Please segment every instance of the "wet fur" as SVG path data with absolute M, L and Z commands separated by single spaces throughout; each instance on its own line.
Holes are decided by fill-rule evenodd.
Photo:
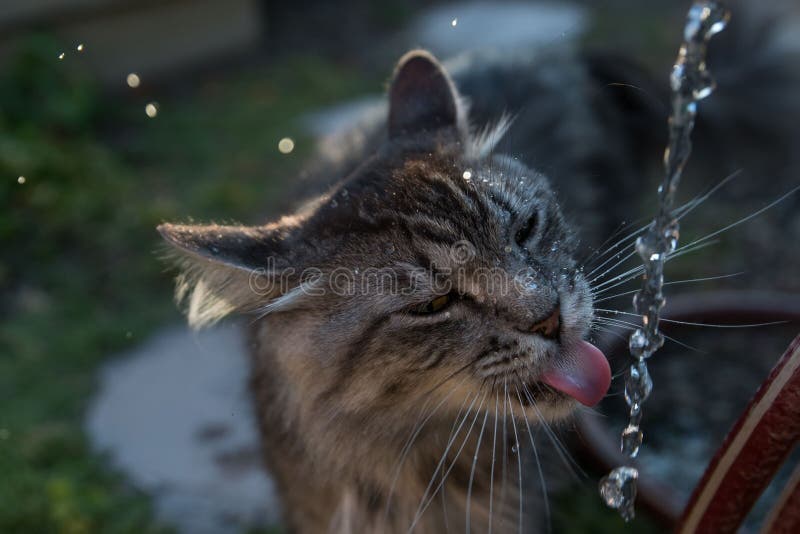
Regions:
M 426 52 L 416 51 L 401 60 L 389 95 L 389 109 L 379 109 L 360 129 L 338 138 L 304 184 L 324 188 L 325 192 L 293 214 L 266 226 L 244 227 L 162 225 L 160 232 L 179 251 L 184 268 L 178 294 L 187 303 L 190 322 L 201 327 L 235 311 L 257 318 L 251 326 L 252 384 L 267 464 L 278 485 L 289 530 L 297 532 L 406 532 L 417 518 L 416 532 L 463 531 L 469 490 L 471 527 L 485 532 L 489 525 L 489 492 L 493 492 L 492 526 L 495 533 L 518 531 L 518 487 L 522 488 L 525 530 L 538 528 L 543 518 L 537 470 L 526 426 L 566 417 L 574 408 L 574 402 L 537 384 L 541 371 L 588 334 L 593 315 L 590 290 L 575 258 L 578 237 L 565 220 L 547 177 L 502 154 L 503 147 L 556 177 L 555 185 L 589 236 L 606 236 L 616 218 L 608 212 L 647 164 L 643 153 L 660 151 L 663 114 L 640 98 L 595 93 L 592 84 L 622 77 L 659 91 L 644 75 L 617 62 L 575 57 L 544 64 L 557 75 L 538 72 L 519 77 L 512 62 L 473 61 L 454 69 L 456 82 L 468 94 L 472 115 L 444 69 Z M 390 268 L 400 281 L 416 280 L 416 292 L 405 296 L 381 294 L 375 281 L 348 295 L 308 295 L 301 284 L 330 285 L 337 267 L 362 275 Z M 445 315 L 420 317 L 408 311 L 434 297 L 430 274 L 449 267 L 465 269 L 458 298 Z M 511 275 L 530 268 L 538 284 L 535 292 L 512 291 L 501 297 L 489 294 L 477 272 L 495 268 Z M 454 465 L 427 511 L 417 519 L 419 505 L 460 420 L 465 423 L 446 456 Z M 556 342 L 530 334 L 530 326 L 559 304 L 563 326 Z M 517 118 L 504 144 L 499 142 L 509 123 L 482 136 L 476 134 L 484 124 L 498 121 L 497 101 Z M 287 268 L 295 269 L 284 288 L 253 292 L 253 277 L 269 279 Z M 534 216 L 537 222 L 530 238 L 519 244 L 514 236 Z M 462 242 L 472 247 L 468 262 L 454 261 L 453 251 Z M 616 180 L 599 186 L 591 178 L 599 172 Z M 305 281 L 300 274 L 306 268 L 318 269 L 318 277 Z M 517 461 L 524 462 L 522 483 L 516 480 Z M 522 104 L 514 98 L 530 99 L 536 93 L 539 104 Z M 517 401 L 531 393 L 538 407 Z M 493 472 L 490 442 L 496 442 Z M 474 451 L 481 451 L 471 476 Z M 638 117 L 632 125 L 617 117 Z M 502 99 L 491 96 L 498 89 L 506 92 Z M 564 120 L 553 124 L 551 114 Z

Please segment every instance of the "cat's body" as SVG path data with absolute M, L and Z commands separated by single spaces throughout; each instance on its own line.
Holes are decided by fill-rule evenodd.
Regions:
M 508 532 L 537 530 L 544 518 L 542 472 L 552 459 L 541 422 L 563 419 L 580 403 L 593 404 L 603 396 L 611 378 L 604 356 L 586 341 L 593 317 L 590 285 L 576 260 L 577 236 L 565 220 L 544 170 L 592 243 L 608 234 L 617 217 L 610 203 L 624 204 L 625 192 L 651 158 L 657 160 L 664 127 L 661 111 L 647 107 L 652 94 L 610 94 L 604 90 L 611 79 L 648 83 L 617 63 L 570 55 L 519 64 L 476 60 L 456 69 L 455 80 L 470 100 L 473 123 L 446 71 L 425 51 L 405 55 L 395 73 L 383 117 L 341 141 L 333 157 L 323 158 L 312 183 L 331 187 L 294 214 L 268 225 L 252 227 L 163 225 L 160 229 L 165 238 L 185 254 L 178 296 L 187 300 L 191 322 L 201 326 L 234 311 L 256 314 L 251 331 L 252 385 L 267 464 L 277 483 L 289 529 L 298 532 L 416 532 L 479 531 Z M 504 144 L 498 145 L 505 126 L 478 137 L 469 128 L 498 120 L 504 110 L 518 117 Z M 502 148 L 522 156 L 521 161 L 502 155 Z M 515 76 L 521 67 L 536 68 L 524 76 Z

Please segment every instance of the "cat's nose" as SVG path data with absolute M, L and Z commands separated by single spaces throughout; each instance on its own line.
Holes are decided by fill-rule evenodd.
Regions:
M 533 324 L 530 328 L 530 332 L 549 339 L 554 339 L 558 337 L 560 326 L 560 309 L 557 305 L 546 318 Z

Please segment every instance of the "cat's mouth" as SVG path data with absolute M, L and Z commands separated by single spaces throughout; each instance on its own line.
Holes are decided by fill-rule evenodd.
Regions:
M 570 397 L 587 406 L 594 406 L 604 397 L 610 386 L 611 378 L 610 366 L 606 357 L 598 348 L 585 340 L 563 349 L 561 356 L 540 376 L 540 381 L 554 390 Z
M 610 386 L 611 374 L 608 362 L 604 354 L 595 346 L 585 341 L 581 341 L 563 349 L 550 366 L 537 376 L 530 377 L 516 369 L 511 369 L 513 373 L 509 383 L 504 380 L 502 389 L 513 388 L 509 393 L 518 397 L 522 406 L 535 408 L 539 403 L 559 404 L 571 398 L 587 406 L 594 406 L 604 397 Z

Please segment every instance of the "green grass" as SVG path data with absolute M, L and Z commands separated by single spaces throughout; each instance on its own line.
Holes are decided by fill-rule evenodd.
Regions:
M 321 59 L 289 58 L 199 82 L 189 89 L 159 99 L 159 116 L 148 120 L 143 107 L 153 94 L 100 97 L 90 79 L 56 61 L 58 47 L 46 38 L 35 38 L 25 44 L 14 67 L 0 82 L 0 293 L 0 532 L 164 532 L 154 520 L 148 499 L 110 470 L 105 459 L 90 452 L 81 421 L 96 382 L 96 369 L 106 358 L 139 342 L 159 324 L 180 320 L 171 299 L 171 278 L 157 254 L 160 246 L 155 226 L 162 221 L 187 219 L 250 220 L 262 214 L 294 176 L 311 146 L 295 119 L 310 109 L 381 88 L 379 83 Z M 288 156 L 277 153 L 277 141 L 285 135 L 295 138 L 296 150 Z

